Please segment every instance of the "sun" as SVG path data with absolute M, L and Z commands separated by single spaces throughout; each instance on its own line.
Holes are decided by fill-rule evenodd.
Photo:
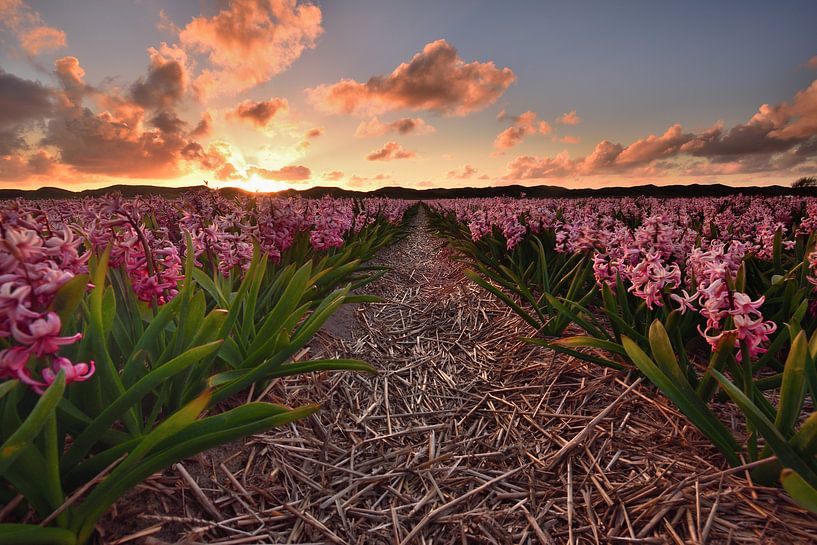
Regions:
M 257 174 L 252 174 L 248 179 L 246 183 L 245 188 L 251 191 L 264 193 L 269 192 L 277 192 L 292 188 L 291 185 L 285 182 L 265 179 Z

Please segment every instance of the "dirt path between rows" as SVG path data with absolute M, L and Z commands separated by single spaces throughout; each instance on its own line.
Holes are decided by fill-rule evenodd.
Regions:
M 205 454 L 154 477 L 121 502 L 109 519 L 108 542 L 283 543 L 790 543 L 817 542 L 817 518 L 804 514 L 776 490 L 750 487 L 743 472 L 731 474 L 711 447 L 662 399 L 624 373 L 608 372 L 521 342 L 517 338 L 531 333 L 527 326 L 462 275 L 463 264 L 451 260 L 442 242 L 427 233 L 422 212 L 406 238 L 384 252 L 376 262 L 395 269 L 364 291 L 381 296 L 385 302 L 346 310 L 320 333 L 307 357 L 350 357 L 368 360 L 378 368 L 380 375 L 327 374 L 277 382 L 264 399 L 287 404 L 319 402 L 323 410 L 310 419 Z

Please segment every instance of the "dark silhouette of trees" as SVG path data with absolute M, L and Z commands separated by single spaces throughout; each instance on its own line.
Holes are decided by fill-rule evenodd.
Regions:
M 817 187 L 817 177 L 811 176 L 806 177 L 802 177 L 793 182 L 791 185 L 792 188 L 808 188 Z

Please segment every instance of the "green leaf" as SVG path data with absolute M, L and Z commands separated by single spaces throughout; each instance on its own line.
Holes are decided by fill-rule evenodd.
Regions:
M 661 370 L 664 374 L 679 385 L 684 384 L 688 384 L 688 379 L 680 368 L 667 332 L 660 320 L 656 319 L 651 323 L 648 333 L 648 339 L 653 357 Z
M 781 465 L 793 469 L 812 482 L 817 482 L 817 474 L 784 437 L 780 433 L 771 421 L 764 415 L 760 409 L 749 400 L 742 391 L 718 371 L 713 371 L 714 376 L 728 395 L 739 407 L 747 419 L 760 433 L 764 437 L 774 453 L 778 456 Z
M 558 346 L 570 348 L 577 348 L 586 347 L 597 348 L 621 355 L 626 356 L 626 352 L 622 346 L 614 342 L 596 338 L 596 337 L 577 335 L 558 339 L 549 343 L 548 346 Z
M 12 545 L 75 545 L 78 543 L 76 535 L 71 531 L 60 528 L 51 528 L 25 524 L 0 524 L 0 543 Z
M 55 410 L 64 391 L 66 382 L 65 371 L 61 370 L 53 382 L 40 398 L 28 416 L 0 447 L 0 477 L 2 477 L 16 459 L 34 440 L 43 428 Z
M 86 428 L 75 440 L 62 462 L 63 467 L 71 467 L 77 464 L 90 450 L 100 438 L 101 434 L 132 406 L 154 391 L 172 377 L 198 362 L 218 349 L 222 341 L 216 341 L 207 344 L 191 348 L 165 364 L 150 372 L 104 409 Z
M 813 513 L 817 513 L 817 490 L 795 471 L 786 467 L 781 473 L 779 477 L 784 488 L 796 503 L 805 509 Z
M 731 465 L 738 466 L 741 462 L 737 454 L 740 448 L 732 434 L 702 400 L 696 395 L 687 382 L 677 383 L 663 372 L 636 343 L 626 336 L 622 336 L 622 343 L 631 360 L 645 376 L 676 404 L 681 411 L 704 435 L 708 437 L 726 458 Z
M 777 414 L 774 424 L 784 437 L 789 437 L 799 416 L 803 401 L 805 389 L 805 368 L 808 358 L 808 347 L 805 332 L 801 331 L 794 340 L 785 363 L 782 380 Z
M 18 380 L 8 380 L 0 383 L 0 400 L 20 383 Z
M 63 285 L 54 296 L 50 309 L 58 314 L 62 323 L 65 324 L 77 309 L 85 294 L 89 281 L 89 275 L 85 274 L 80 274 L 75 276 Z
M 803 423 L 800 428 L 794 435 L 790 441 L 793 448 L 804 457 L 814 456 L 817 452 L 817 412 L 813 412 Z
M 125 460 L 116 467 L 105 480 L 89 493 L 81 506 L 75 512 L 72 528 L 77 532 L 79 542 L 85 542 L 92 533 L 97 520 L 117 499 L 126 490 L 148 476 L 149 474 L 134 482 L 126 481 L 125 477 L 148 455 L 157 444 L 178 434 L 191 424 L 205 408 L 210 401 L 211 395 L 209 391 L 204 393 L 171 415 L 143 438 Z

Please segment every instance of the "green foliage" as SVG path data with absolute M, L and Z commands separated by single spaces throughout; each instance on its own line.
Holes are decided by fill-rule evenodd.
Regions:
M 318 371 L 345 370 L 376 372 L 368 363 L 355 360 L 290 361 L 335 311 L 344 303 L 370 301 L 370 297 L 351 295 L 351 291 L 377 278 L 384 270 L 362 265 L 380 248 L 403 235 L 403 230 L 384 221 L 365 227 L 342 248 L 318 256 L 309 246 L 294 247 L 275 264 L 257 248 L 248 271 L 235 271 L 226 277 L 214 270 L 195 266 L 191 250 L 186 253 L 185 280 L 177 296 L 157 309 L 137 300 L 124 273 L 108 268 L 109 250 L 92 259 L 90 277 L 78 276 L 59 291 L 52 309 L 60 315 L 64 328 L 83 329 L 83 340 L 66 349 L 66 355 L 77 361 L 95 359 L 97 372 L 86 382 L 67 386 L 63 371 L 41 397 L 15 380 L 0 384 L 0 498 L 21 494 L 24 499 L 12 515 L 32 517 L 43 524 L 0 523 L 0 542 L 19 544 L 84 544 L 91 539 L 97 521 L 121 495 L 153 473 L 207 449 L 302 418 L 319 410 L 315 404 L 292 408 L 261 402 L 247 403 L 225 411 L 219 403 L 255 385 L 264 386 L 276 378 Z M 65 506 L 66 499 L 90 483 L 94 483 L 77 501 Z M 84 292 L 89 280 L 95 286 L 89 295 Z

